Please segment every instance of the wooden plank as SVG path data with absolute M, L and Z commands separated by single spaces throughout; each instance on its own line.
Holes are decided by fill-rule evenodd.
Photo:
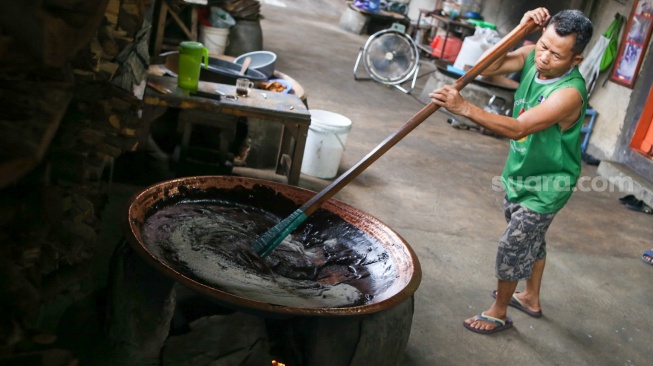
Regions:
M 169 8 L 166 1 L 162 0 L 158 0 L 155 9 L 159 8 L 158 19 L 156 22 L 155 36 L 153 50 L 153 55 L 158 55 L 161 53 L 163 42 L 165 28 L 168 9 Z
M 190 30 L 179 16 L 179 15 L 175 13 L 172 9 L 168 9 L 168 11 L 170 15 L 174 20 L 180 28 L 186 35 L 189 40 L 193 40 L 193 32 Z

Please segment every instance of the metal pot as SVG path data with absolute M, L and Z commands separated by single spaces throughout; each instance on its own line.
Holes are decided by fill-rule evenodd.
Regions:
M 276 316 L 304 315 L 315 316 L 340 316 L 368 314 L 391 308 L 403 302 L 414 294 L 421 280 L 421 270 L 417 257 L 405 241 L 394 231 L 372 216 L 334 199 L 330 199 L 304 223 L 304 233 L 310 235 L 310 227 L 330 228 L 335 218 L 348 226 L 346 233 L 359 232 L 361 236 L 360 247 L 353 250 L 370 250 L 371 245 L 377 246 L 387 254 L 385 265 L 392 270 L 393 274 L 370 273 L 371 292 L 372 298 L 363 305 L 339 308 L 282 306 L 236 295 L 197 280 L 174 264 L 156 255 L 154 250 L 143 240 L 143 226 L 146 219 L 163 206 L 165 202 L 177 202 L 184 199 L 223 199 L 233 196 L 235 202 L 257 207 L 283 218 L 314 196 L 314 192 L 288 185 L 248 178 L 224 176 L 202 176 L 181 178 L 160 183 L 149 187 L 134 196 L 128 205 L 125 234 L 129 243 L 147 262 L 174 280 L 231 308 Z

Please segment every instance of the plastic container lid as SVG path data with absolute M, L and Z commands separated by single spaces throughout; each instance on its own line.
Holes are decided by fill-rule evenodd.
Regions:
M 187 54 L 197 55 L 199 56 L 203 55 L 204 51 L 205 48 L 203 44 L 198 42 L 192 41 L 184 41 L 179 44 L 178 49 L 180 53 Z

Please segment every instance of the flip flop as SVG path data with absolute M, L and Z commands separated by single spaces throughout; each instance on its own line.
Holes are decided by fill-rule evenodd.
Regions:
M 642 255 L 642 259 L 644 262 L 648 264 L 653 265 L 653 261 L 652 263 L 651 261 L 646 259 L 645 256 L 648 256 L 649 258 L 653 258 L 653 250 L 646 250 Z
M 507 316 L 505 321 L 501 319 L 493 317 L 487 315 L 483 312 L 474 318 L 478 321 L 483 321 L 494 324 L 497 326 L 491 330 L 477 329 L 472 327 L 464 321 L 463 324 L 466 328 L 473 332 L 481 334 L 491 334 L 511 328 L 513 324 L 512 320 Z
M 522 311 L 531 316 L 537 318 L 542 317 L 542 312 L 541 310 L 537 311 L 534 311 L 529 309 L 513 294 L 508 305 Z M 496 295 L 497 291 L 495 290 L 491 292 L 492 296 L 492 297 L 496 299 Z
M 632 204 L 637 202 L 638 200 L 635 195 L 630 194 L 623 197 L 619 198 L 619 202 L 624 205 L 628 204 Z

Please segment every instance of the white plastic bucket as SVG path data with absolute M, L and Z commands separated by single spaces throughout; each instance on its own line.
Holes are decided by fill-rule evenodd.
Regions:
M 308 131 L 302 164 L 301 172 L 315 177 L 328 179 L 333 178 L 337 175 L 338 168 L 345 146 L 347 137 L 352 125 L 352 121 L 348 118 L 342 115 L 336 113 L 323 110 L 314 110 L 309 110 L 311 117 L 311 124 Z
M 225 49 L 228 44 L 229 28 L 220 28 L 200 25 L 199 40 L 204 46 L 208 48 L 209 53 L 216 54 L 224 54 Z

